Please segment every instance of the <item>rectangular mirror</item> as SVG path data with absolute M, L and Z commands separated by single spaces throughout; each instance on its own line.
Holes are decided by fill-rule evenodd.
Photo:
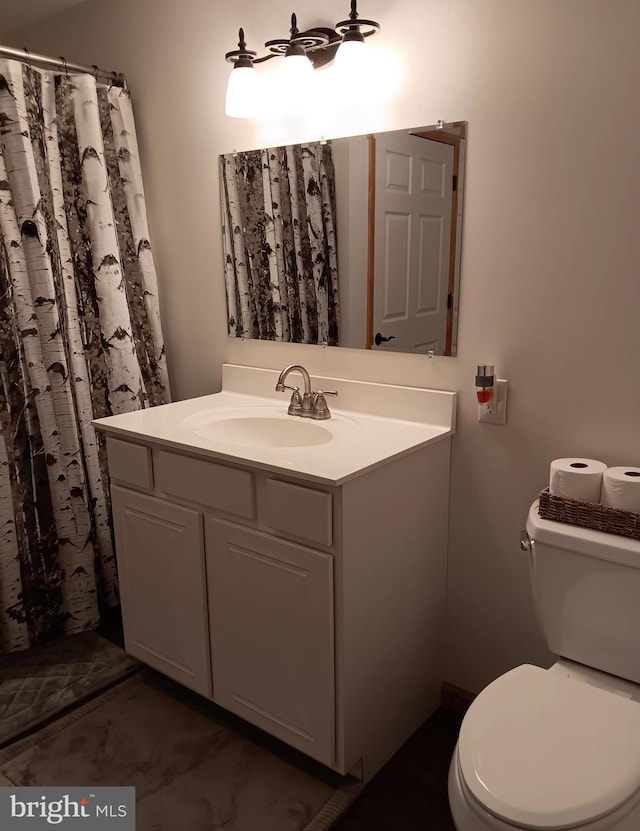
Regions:
M 229 336 L 449 356 L 456 354 L 466 133 L 466 121 L 410 129 L 220 155 L 220 184 L 224 262 Z

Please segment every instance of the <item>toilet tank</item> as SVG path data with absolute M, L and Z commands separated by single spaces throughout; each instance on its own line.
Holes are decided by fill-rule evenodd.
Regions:
M 532 542 L 530 554 L 530 571 L 536 616 L 550 650 L 555 654 L 640 684 L 640 541 L 540 518 L 537 501 L 532 504 L 525 526 Z

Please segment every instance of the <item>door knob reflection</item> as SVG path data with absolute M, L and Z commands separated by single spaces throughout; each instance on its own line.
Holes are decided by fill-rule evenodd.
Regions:
M 384 337 L 380 332 L 377 332 L 374 338 L 374 342 L 377 347 L 382 343 L 390 341 L 396 338 L 393 336 Z

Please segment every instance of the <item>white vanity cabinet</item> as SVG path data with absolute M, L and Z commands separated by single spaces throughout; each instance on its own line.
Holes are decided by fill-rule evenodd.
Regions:
M 455 429 L 455 393 L 316 376 L 312 388 L 337 390 L 339 405 L 325 421 L 300 420 L 287 415 L 287 403 L 275 389 L 280 374 L 273 370 L 224 364 L 222 392 L 94 421 L 106 434 L 126 650 L 144 662 L 341 774 L 352 773 L 367 781 L 440 705 L 443 668 L 451 436 Z
M 440 704 L 443 648 L 450 441 L 448 437 L 394 459 L 338 486 L 124 439 L 107 437 L 126 650 L 146 663 L 340 773 L 354 772 L 368 780 Z

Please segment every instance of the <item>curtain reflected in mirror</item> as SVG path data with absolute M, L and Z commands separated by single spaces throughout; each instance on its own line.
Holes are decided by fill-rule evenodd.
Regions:
M 336 225 L 335 174 L 330 144 L 313 143 L 223 155 L 220 162 L 225 274 L 229 336 L 301 343 L 338 345 L 339 305 Z
M 229 335 L 234 337 L 452 356 L 456 354 L 463 210 L 466 121 L 390 132 L 227 154 L 220 157 L 220 183 L 224 263 Z

